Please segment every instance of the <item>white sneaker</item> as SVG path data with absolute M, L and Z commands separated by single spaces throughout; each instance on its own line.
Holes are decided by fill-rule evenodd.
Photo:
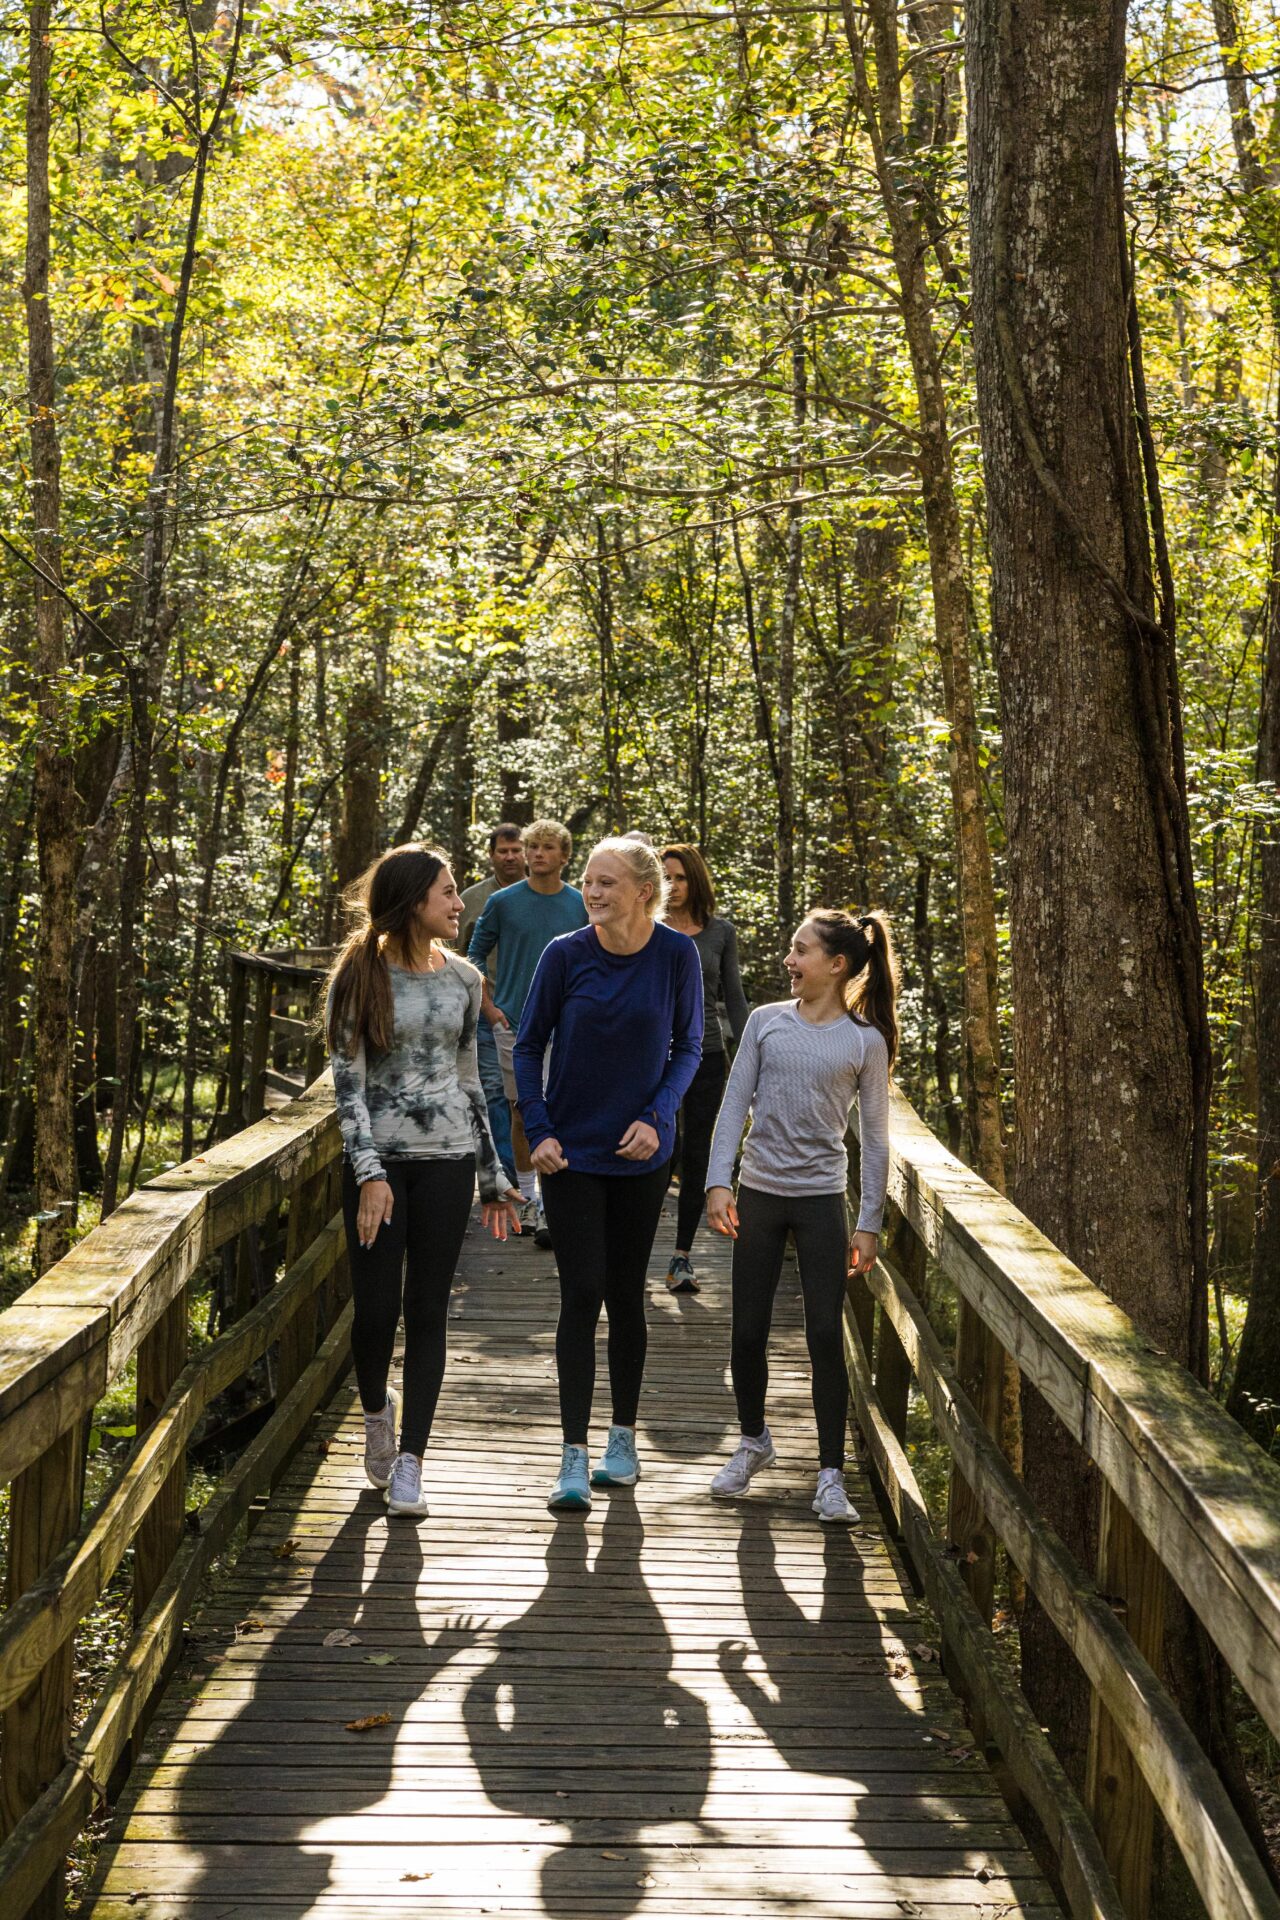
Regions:
M 858 1524 L 860 1516 L 845 1492 L 843 1472 L 837 1468 L 824 1468 L 819 1473 L 816 1492 L 812 1504 L 812 1510 L 825 1524 Z
M 365 1442 L 364 1465 L 367 1478 L 371 1485 L 380 1490 L 387 1488 L 398 1453 L 398 1441 L 397 1432 L 401 1397 L 388 1386 L 385 1406 L 380 1414 L 365 1416 Z
M 757 1440 L 743 1436 L 736 1451 L 727 1463 L 714 1477 L 711 1484 L 712 1495 L 719 1497 L 736 1497 L 745 1493 L 753 1476 L 760 1470 L 775 1463 L 776 1455 L 768 1427 Z
M 389 1513 L 424 1517 L 430 1512 L 421 1488 L 421 1464 L 413 1455 L 401 1453 L 396 1458 L 385 1496 Z
M 517 1210 L 521 1238 L 534 1235 L 539 1225 L 539 1210 L 535 1199 L 529 1198 L 521 1202 Z

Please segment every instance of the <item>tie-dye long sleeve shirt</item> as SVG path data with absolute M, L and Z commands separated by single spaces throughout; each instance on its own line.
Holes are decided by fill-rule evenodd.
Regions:
M 445 964 L 439 971 L 420 974 L 389 965 L 394 1017 L 394 1043 L 385 1053 L 370 1050 L 363 1039 L 351 1050 L 330 1050 L 340 1129 L 357 1182 L 384 1177 L 387 1160 L 456 1159 L 475 1153 L 482 1200 L 498 1199 L 508 1186 L 493 1146 L 477 1067 L 476 1038 L 483 982 L 478 968 L 444 949 Z

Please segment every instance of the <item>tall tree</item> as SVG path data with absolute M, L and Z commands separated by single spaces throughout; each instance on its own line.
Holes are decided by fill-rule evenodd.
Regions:
M 66 684 L 67 662 L 62 575 L 61 470 L 55 353 L 50 298 L 50 81 L 52 60 L 51 13 L 47 0 L 30 7 L 27 121 L 27 235 L 24 292 L 27 324 L 32 540 L 35 568 L 35 648 L 31 666 L 36 685 L 38 722 L 35 768 L 35 814 L 40 884 L 40 906 L 35 975 L 36 1082 L 35 1161 L 38 1219 L 36 1267 L 40 1273 L 67 1250 L 75 1210 L 73 984 L 78 836 L 71 713 Z

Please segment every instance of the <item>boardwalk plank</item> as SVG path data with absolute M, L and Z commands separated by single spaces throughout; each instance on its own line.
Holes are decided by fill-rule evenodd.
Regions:
M 530 1247 L 494 1248 L 470 1234 L 450 1317 L 451 1362 L 427 1472 L 430 1519 L 395 1523 L 363 1481 L 359 1412 L 349 1391 L 316 1424 L 244 1551 L 200 1617 L 116 1815 L 87 1911 L 93 1920 L 384 1920 L 419 1911 L 439 1920 L 477 1915 L 722 1920 L 789 1914 L 821 1920 L 1046 1920 L 1059 1909 L 964 1729 L 860 1470 L 851 1462 L 848 1483 L 865 1521 L 851 1532 L 822 1530 L 807 1508 L 816 1467 L 795 1266 L 786 1266 L 779 1302 L 769 1406 L 781 1461 L 744 1505 L 712 1503 L 706 1483 L 736 1430 L 727 1378 L 727 1271 L 722 1249 L 699 1242 L 707 1288 L 693 1301 L 671 1299 L 655 1281 L 641 1444 L 646 1473 L 633 1493 L 600 1494 L 590 1517 L 555 1520 L 542 1504 L 559 1452 L 553 1367 L 554 1262 Z M 356 1646 L 320 1645 L 340 1625 L 360 1636 Z M 357 1733 L 346 1724 L 374 1713 L 386 1723 Z

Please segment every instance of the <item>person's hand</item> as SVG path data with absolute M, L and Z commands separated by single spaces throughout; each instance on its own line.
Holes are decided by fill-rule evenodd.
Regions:
M 511 1024 L 507 1017 L 496 1004 L 490 1001 L 485 1001 L 482 1005 L 482 1012 L 492 1028 L 509 1028 Z
M 716 1186 L 708 1189 L 706 1198 L 708 1223 L 713 1230 L 734 1240 L 738 1237 L 739 1219 L 731 1187 Z
M 648 1161 L 658 1151 L 659 1135 L 653 1127 L 642 1121 L 636 1120 L 627 1130 L 617 1148 L 618 1156 L 633 1161 Z
M 558 1140 L 553 1137 L 547 1137 L 531 1150 L 531 1159 L 533 1167 L 538 1173 L 548 1176 L 567 1169 L 568 1163 Z
M 518 1189 L 509 1189 L 500 1201 L 487 1201 L 482 1204 L 482 1225 L 497 1241 L 505 1241 L 510 1233 L 520 1234 L 518 1209 L 521 1203 L 521 1196 Z
M 878 1237 L 875 1233 L 860 1231 L 851 1236 L 849 1255 L 849 1274 L 868 1273 L 875 1264 L 878 1253 Z
M 392 1188 L 385 1179 L 370 1179 L 360 1185 L 357 1214 L 357 1237 L 362 1248 L 372 1248 L 381 1225 L 390 1221 L 394 1204 Z

